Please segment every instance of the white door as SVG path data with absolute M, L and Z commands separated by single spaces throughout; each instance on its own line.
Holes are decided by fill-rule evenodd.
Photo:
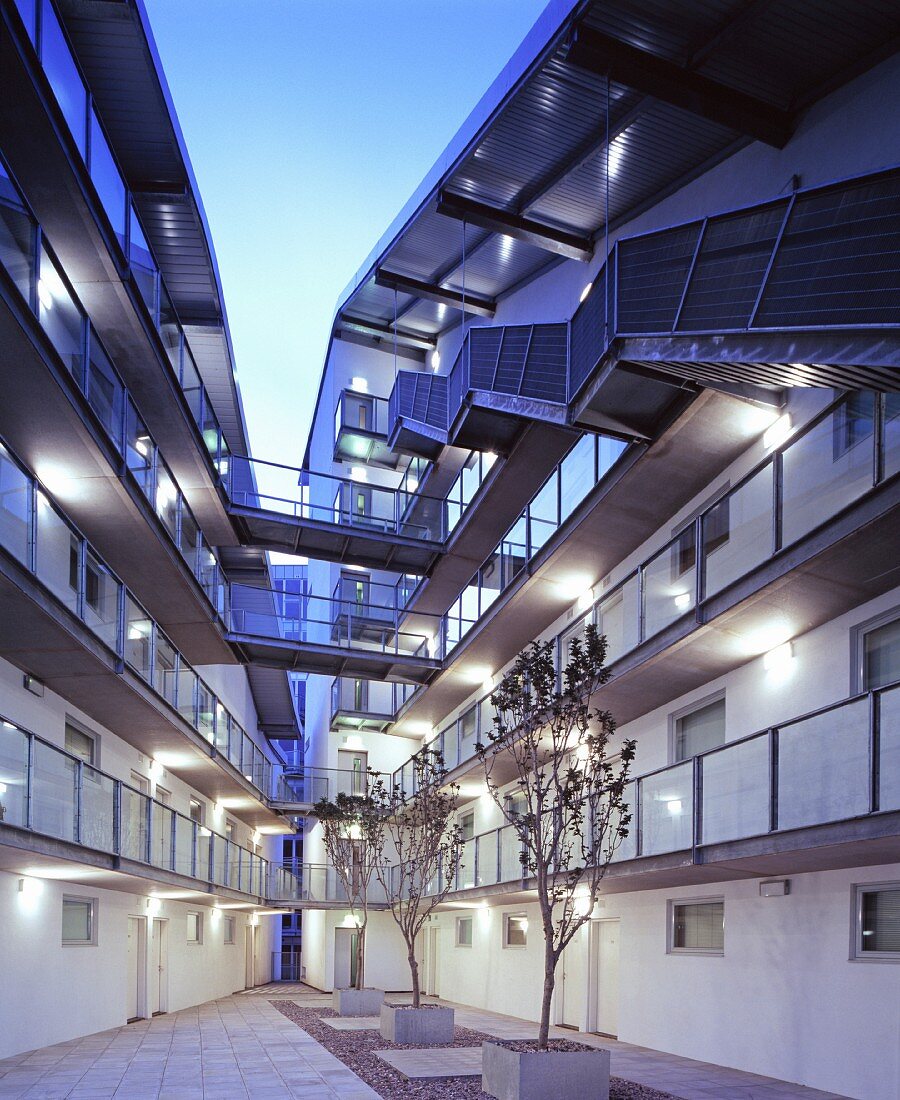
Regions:
M 128 917 L 128 924 L 126 979 L 127 983 L 126 1000 L 126 1019 L 130 1021 L 142 1017 L 143 965 L 145 947 L 144 940 L 144 921 L 138 917 Z
M 440 928 L 435 927 L 429 930 L 427 971 L 425 985 L 427 992 L 433 996 L 439 996 L 440 952 Z
M 584 1029 L 587 1006 L 587 940 L 589 925 L 585 925 L 576 933 L 574 938 L 564 951 L 561 963 L 562 975 L 562 1001 L 559 1021 L 562 1025 L 580 1030 Z
M 619 945 L 620 929 L 618 920 L 604 920 L 599 923 L 597 1018 L 596 1032 L 614 1037 L 618 1035 L 619 968 Z
M 167 993 L 168 989 L 167 966 L 167 921 L 160 918 L 154 918 L 152 928 L 151 962 L 149 979 L 150 983 L 150 1008 L 151 1016 L 167 1012 Z

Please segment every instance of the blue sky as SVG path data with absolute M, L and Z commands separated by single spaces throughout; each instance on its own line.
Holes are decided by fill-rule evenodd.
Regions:
M 543 0 L 145 0 L 211 227 L 221 271 L 251 442 L 256 456 L 300 464 L 336 298 L 540 14 Z

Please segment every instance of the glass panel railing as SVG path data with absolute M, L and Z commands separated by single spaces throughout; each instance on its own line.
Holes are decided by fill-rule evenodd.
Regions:
M 703 555 L 705 570 L 705 596 L 712 596 L 740 577 L 761 564 L 771 555 L 773 532 L 773 481 L 774 463 L 770 462 L 711 507 L 704 515 L 701 523 Z
M 650 638 L 678 619 L 695 606 L 696 578 L 696 529 L 693 524 L 642 567 L 643 621 L 643 638 Z
M 149 812 L 150 800 L 149 796 L 123 784 L 121 788 L 121 808 L 120 855 L 139 862 L 149 862 Z
M 900 686 L 883 690 L 878 696 L 879 716 L 878 739 L 879 763 L 878 806 L 881 811 L 900 810 Z
M 27 802 L 28 740 L 25 734 L 12 724 L 4 721 L 0 723 L 0 821 L 6 824 L 25 827 L 27 823 Z
M 869 702 L 865 697 L 846 705 L 778 728 L 777 773 L 778 808 L 777 821 L 778 829 L 790 829 L 859 816 L 868 812 L 870 803 L 870 765 Z
M 622 812 L 630 813 L 632 817 L 627 836 L 621 839 L 613 855 L 613 861 L 622 861 L 634 858 L 638 855 L 638 828 L 637 785 L 636 781 L 631 781 L 625 787 L 623 793 L 623 806 L 628 808 Z
M 516 831 L 510 824 L 500 828 L 500 881 L 504 882 L 520 880 L 525 876 L 525 870 L 521 861 L 523 846 Z
M 40 11 L 40 58 L 46 75 L 82 157 L 87 157 L 87 126 L 88 94 L 52 3 L 48 0 L 42 0 Z
M 640 587 L 638 575 L 634 574 L 598 602 L 596 609 L 596 625 L 599 632 L 607 638 L 607 662 L 611 663 L 636 647 L 640 639 Z
M 872 392 L 858 391 L 849 396 L 797 440 L 787 445 L 783 451 L 782 514 L 782 539 L 784 546 L 792 543 L 851 503 L 872 487 L 874 481 L 875 435 L 874 408 L 875 396 Z
M 481 886 L 493 885 L 499 882 L 500 830 L 497 829 L 476 838 L 476 885 Z
M 168 807 L 158 802 L 154 801 L 152 805 L 150 848 L 150 862 L 156 866 L 165 869 L 174 869 L 173 860 L 173 822 L 175 818 L 175 812 Z
M 126 246 L 126 230 L 128 201 L 126 187 L 96 113 L 92 106 L 90 113 L 90 175 L 111 225 L 124 253 Z
M 76 840 L 76 794 L 78 766 L 75 760 L 42 742 L 33 740 L 33 765 L 31 779 L 31 826 L 34 830 L 63 840 L 72 841 Z
M 174 831 L 174 871 L 179 874 L 190 877 L 194 876 L 194 844 L 195 822 L 178 814 L 175 819 Z
M 114 779 L 85 764 L 82 771 L 79 838 L 81 844 L 100 850 L 115 851 L 115 793 L 116 785 Z
M 646 855 L 682 850 L 691 847 L 693 835 L 693 764 L 689 761 L 642 778 L 638 785 L 640 794 L 641 854 Z
M 702 843 L 709 844 L 765 833 L 769 829 L 770 811 L 770 741 L 768 735 L 761 735 L 705 754 L 702 758 Z
M 473 888 L 476 883 L 476 837 L 464 842 L 461 847 L 459 861 L 457 865 L 455 888 L 459 890 Z
M 12 459 L 6 448 L 0 443 L 0 543 L 9 554 L 22 564 L 28 566 L 31 560 L 32 539 L 31 534 L 32 510 L 32 498 L 31 483 L 28 477 Z

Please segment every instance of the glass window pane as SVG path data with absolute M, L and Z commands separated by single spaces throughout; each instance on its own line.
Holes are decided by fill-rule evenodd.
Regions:
M 831 517 L 871 488 L 873 481 L 874 393 L 859 391 L 852 394 L 832 413 L 783 452 L 783 544 L 788 545 Z
M 158 271 L 133 205 L 130 214 L 130 234 L 129 257 L 133 274 L 144 302 L 155 324 L 157 319 L 158 301 L 157 297 L 159 280 Z
M 35 831 L 74 842 L 75 810 L 75 791 L 77 775 L 77 764 L 67 755 L 35 739 L 34 743 L 33 792 L 32 814 Z
M 641 782 L 641 822 L 643 843 L 642 854 L 646 855 L 687 849 L 692 846 L 693 822 L 693 768 L 689 762 L 646 777 Z
M 900 471 L 900 393 L 891 393 L 884 396 L 885 405 L 884 418 L 884 477 L 888 478 Z M 0 250 L 2 250 L 2 225 L 0 225 Z M 0 205 L 0 219 L 2 219 L 2 205 Z M 0 178 L 0 185 L 2 185 L 2 178 Z
M 29 38 L 33 43 L 35 40 L 36 18 L 36 4 L 35 0 L 15 0 Z
M 673 926 L 672 945 L 674 949 L 683 950 L 713 951 L 720 952 L 724 949 L 724 902 L 716 902 L 673 905 Z
M 99 121 L 93 109 L 91 109 L 90 175 L 119 243 L 124 251 L 126 230 L 126 189 Z
M 122 449 L 124 389 L 111 363 L 92 328 L 90 334 L 86 394 L 89 403 L 118 449 Z
M 561 465 L 561 517 L 564 519 L 571 515 L 575 508 L 594 486 L 594 456 L 595 440 L 592 435 L 584 435 L 564 459 Z
M 862 907 L 861 947 L 863 952 L 895 953 L 900 957 L 900 888 L 867 890 L 862 893 Z
M 80 540 L 58 514 L 43 493 L 37 492 L 36 539 L 35 552 L 37 577 L 70 610 L 77 613 L 80 578 Z
M 10 825 L 24 826 L 26 817 L 27 736 L 9 722 L 0 722 L 0 821 Z
M 900 618 L 865 633 L 863 640 L 863 690 L 873 690 L 900 680 Z
M 880 760 L 879 773 L 879 809 L 883 811 L 900 809 L 900 687 L 881 692 L 878 702 L 880 710 L 879 755 Z
M 34 225 L 4 167 L 0 161 L 0 261 L 27 302 L 31 303 L 31 295 L 34 264 Z
M 180 495 L 173 478 L 164 463 L 159 458 L 157 468 L 157 476 L 155 500 L 155 509 L 165 528 L 174 540 L 177 536 L 179 499 Z
M 608 643 L 607 656 L 607 663 L 611 663 L 638 645 L 639 627 L 639 586 L 637 577 L 633 576 L 614 592 L 600 602 L 597 609 L 597 627 L 600 634 L 605 635 Z
M 769 752 L 768 737 L 760 736 L 705 755 L 702 760 L 702 843 L 707 844 L 764 834 L 769 830 Z
M 151 647 L 153 622 L 142 608 L 134 601 L 130 595 L 126 595 L 125 649 L 124 654 L 125 661 L 146 680 L 150 683 L 152 674 L 151 663 Z
M 175 648 L 167 638 L 161 632 L 157 630 L 157 641 L 155 653 L 154 688 L 167 702 L 174 705 L 176 701 L 176 683 L 177 652 Z
M 694 606 L 695 597 L 696 541 L 695 527 L 691 525 L 661 552 L 643 567 L 644 637 L 649 638 L 674 622 Z
M 31 520 L 31 482 L 21 469 L 14 463 L 5 447 L 0 443 L 0 545 L 20 562 L 27 565 L 29 561 L 30 530 Z
M 90 943 L 92 938 L 92 921 L 93 905 L 91 901 L 78 899 L 63 898 L 62 927 L 62 939 L 64 943 Z
M 789 829 L 860 816 L 869 811 L 869 716 L 868 699 L 863 699 L 780 728 L 778 736 L 778 829 Z
M 676 719 L 675 757 L 678 761 L 687 759 L 725 743 L 726 737 L 726 722 L 725 699 L 722 698 Z
M 705 594 L 710 597 L 769 558 L 772 550 L 773 464 L 768 464 L 707 511 L 702 520 L 705 578 Z
M 147 427 L 129 400 L 126 411 L 126 461 L 129 469 L 134 476 L 145 495 L 149 498 L 152 489 L 154 456 L 155 448 Z
M 118 631 L 120 583 L 109 570 L 90 550 L 86 550 L 84 606 L 84 619 L 88 626 L 112 649 L 117 649 Z
M 92 736 L 66 722 L 65 729 L 65 750 L 71 754 L 78 757 L 86 763 L 92 765 L 96 763 L 95 756 L 95 741 Z
M 79 307 L 66 287 L 56 267 L 46 250 L 42 248 L 38 286 L 38 312 L 40 324 L 47 334 L 67 369 L 81 386 L 83 385 L 83 316 Z
M 41 12 L 41 60 L 47 77 L 74 138 L 83 159 L 86 154 L 87 110 L 87 93 L 67 42 L 50 0 L 43 0 Z

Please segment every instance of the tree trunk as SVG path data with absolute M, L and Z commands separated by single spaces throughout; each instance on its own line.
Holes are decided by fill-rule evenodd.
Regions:
M 555 975 L 556 959 L 550 942 L 545 941 L 545 970 L 538 1041 L 539 1049 L 546 1050 L 548 1046 L 551 1003 L 555 985 Z
M 355 988 L 361 990 L 364 986 L 364 948 L 366 928 L 364 925 L 358 927 L 356 949 L 356 979 Z
M 414 943 L 412 946 L 408 946 L 408 960 L 410 968 L 412 983 L 412 1006 L 416 1008 L 420 1007 L 420 997 L 419 972 L 418 962 L 415 957 Z

